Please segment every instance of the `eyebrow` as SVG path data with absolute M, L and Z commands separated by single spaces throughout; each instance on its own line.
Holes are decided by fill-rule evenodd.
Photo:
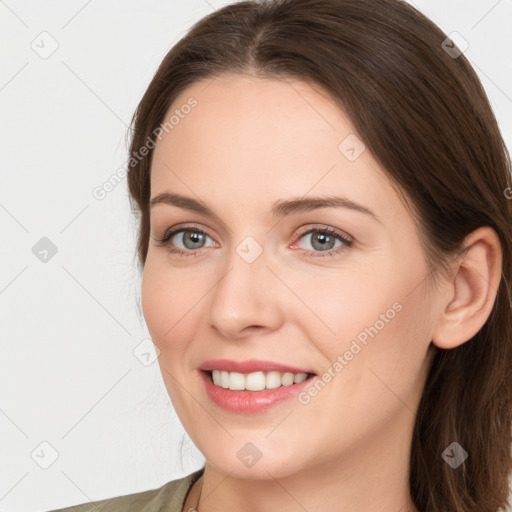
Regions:
M 278 200 L 272 205 L 271 213 L 273 217 L 281 217 L 322 208 L 345 208 L 365 214 L 375 219 L 377 222 L 382 223 L 378 216 L 371 210 L 367 207 L 343 197 L 328 196 L 326 197 L 317 197 L 301 198 L 286 200 Z M 193 198 L 173 193 L 165 192 L 157 195 L 150 200 L 150 209 L 159 204 L 164 204 L 174 206 L 198 213 L 208 217 L 216 219 L 220 221 L 220 218 L 214 213 L 212 209 L 202 202 Z

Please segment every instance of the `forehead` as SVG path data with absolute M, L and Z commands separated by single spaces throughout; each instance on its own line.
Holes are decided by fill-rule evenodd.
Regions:
M 170 190 L 174 192 L 198 195 L 209 203 L 222 202 L 228 197 L 237 197 L 241 206 L 256 203 L 269 205 L 281 197 L 327 194 L 342 194 L 353 200 L 372 204 L 375 211 L 379 209 L 378 203 L 384 208 L 396 210 L 398 200 L 384 173 L 359 139 L 350 120 L 324 92 L 301 81 L 287 79 L 278 80 L 236 75 L 196 82 L 178 96 L 166 114 L 165 119 L 175 114 L 173 127 L 157 143 L 154 151 L 151 175 L 151 196 Z M 183 107 L 191 103 L 191 98 L 196 102 L 193 108 Z

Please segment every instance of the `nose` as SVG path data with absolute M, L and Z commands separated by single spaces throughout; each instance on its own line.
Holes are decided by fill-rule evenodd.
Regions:
M 280 283 L 268 266 L 264 251 L 255 261 L 248 262 L 234 250 L 225 266 L 225 271 L 218 279 L 210 295 L 209 312 L 209 324 L 217 333 L 226 338 L 236 339 L 255 334 L 261 335 L 275 331 L 281 326 L 284 316 L 280 298 L 283 292 L 279 287 Z

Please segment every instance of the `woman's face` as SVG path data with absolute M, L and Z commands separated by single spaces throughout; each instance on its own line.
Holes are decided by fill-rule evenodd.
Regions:
M 327 97 L 304 83 L 235 76 L 196 83 L 177 98 L 165 118 L 175 113 L 173 125 L 155 145 L 151 175 L 151 199 L 165 193 L 187 197 L 180 205 L 161 196 L 151 208 L 151 237 L 143 276 L 142 297 L 144 314 L 152 339 L 160 351 L 159 362 L 166 388 L 181 422 L 209 463 L 234 476 L 262 479 L 289 475 L 322 464 L 335 464 L 391 452 L 398 446 L 408 449 L 417 407 L 432 354 L 429 348 L 438 303 L 428 288 L 428 268 L 412 218 L 388 182 L 385 173 L 359 141 L 350 122 Z M 257 360 L 293 367 L 316 376 L 287 388 L 288 398 L 276 400 L 277 391 L 227 390 L 207 383 L 202 369 L 218 358 L 238 362 Z M 247 381 L 275 385 L 275 374 L 258 373 Z M 163 247 L 158 241 L 173 226 L 178 230 Z M 236 387 L 240 382 L 236 375 L 224 374 L 231 386 Z M 209 388 L 217 391 L 220 403 L 210 397 Z

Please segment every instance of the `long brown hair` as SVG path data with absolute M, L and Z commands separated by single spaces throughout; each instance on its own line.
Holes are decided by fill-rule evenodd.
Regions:
M 512 200 L 510 158 L 485 91 L 467 59 L 437 26 L 409 4 L 399 0 L 258 0 L 238 2 L 221 8 L 198 21 L 164 58 L 133 116 L 128 181 L 132 204 L 140 219 L 138 254 L 141 268 L 145 264 L 150 232 L 149 221 L 150 175 L 152 148 L 149 144 L 177 95 L 198 80 L 236 73 L 272 78 L 296 78 L 323 88 L 350 118 L 362 140 L 385 170 L 414 214 L 433 276 L 436 270 L 445 268 L 450 255 L 457 254 L 466 235 L 480 226 L 491 226 L 497 233 L 502 244 L 503 272 L 494 307 L 485 325 L 472 339 L 452 350 L 436 349 L 417 414 L 410 456 L 410 492 L 416 508 L 422 512 L 493 512 L 508 506 L 508 477 L 512 468 L 511 444 L 512 378 L 512 312 L 508 285 L 512 280 Z M 455 440 L 470 456 L 455 470 L 440 455 Z M 144 158 L 132 158 L 145 145 L 149 150 Z

